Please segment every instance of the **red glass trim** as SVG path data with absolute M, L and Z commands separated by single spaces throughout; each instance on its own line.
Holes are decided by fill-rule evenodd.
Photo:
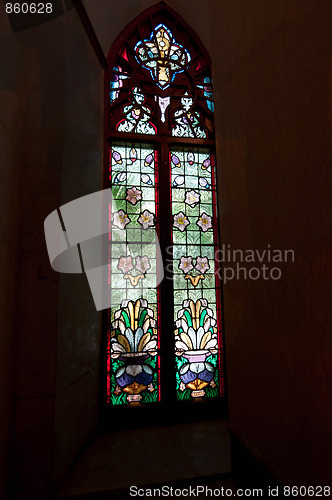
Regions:
M 128 62 L 129 62 L 129 61 L 126 48 L 125 46 L 120 54 L 120 56 Z

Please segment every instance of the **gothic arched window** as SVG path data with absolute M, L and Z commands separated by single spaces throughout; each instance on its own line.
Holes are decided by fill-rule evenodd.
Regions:
M 220 270 L 215 257 L 218 248 L 217 199 L 215 172 L 214 109 L 211 70 L 208 56 L 196 36 L 172 10 L 165 6 L 149 10 L 122 34 L 109 52 L 106 78 L 105 139 L 107 160 L 106 187 L 112 187 L 114 200 L 110 217 L 112 240 L 110 244 L 110 272 L 109 279 L 112 301 L 106 320 L 107 366 L 106 406 L 145 405 L 162 401 L 188 401 L 219 398 L 224 395 L 223 351 Z M 161 260 L 165 275 L 161 282 Z

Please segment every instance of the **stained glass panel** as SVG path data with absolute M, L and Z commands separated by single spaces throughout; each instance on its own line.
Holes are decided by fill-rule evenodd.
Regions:
M 186 93 L 181 99 L 181 106 L 174 113 L 174 122 L 172 130 L 172 135 L 178 137 L 203 138 L 207 138 L 207 133 L 203 129 L 200 123 L 202 121 L 202 117 L 200 113 L 194 109 L 194 105 L 192 97 Z
M 222 348 L 219 271 L 215 261 L 215 253 L 217 248 L 216 191 L 214 176 L 214 157 L 210 150 L 182 147 L 173 147 L 170 153 L 172 210 L 173 222 L 173 248 L 175 347 L 177 398 L 181 400 L 190 400 L 194 398 L 214 398 L 223 393 L 223 374 L 221 368 L 221 358 Z
M 105 95 L 107 139 L 110 143 L 108 172 L 114 198 L 109 214 L 110 233 L 109 256 L 109 281 L 112 306 L 108 311 L 107 328 L 107 405 L 137 406 L 172 398 L 171 392 L 162 388 L 160 379 L 169 389 L 176 378 L 176 396 L 179 401 L 216 398 L 224 394 L 223 352 L 221 325 L 221 305 L 220 272 L 215 257 L 218 243 L 216 190 L 213 152 L 210 147 L 214 140 L 214 108 L 213 85 L 208 55 L 193 34 L 166 5 L 155 9 L 121 35 L 122 47 L 108 57 L 107 83 Z M 166 255 L 171 240 L 173 247 L 173 273 L 166 271 L 173 284 L 165 281 L 159 285 L 161 256 L 158 241 L 160 212 L 162 212 L 161 240 Z M 169 355 L 173 357 L 173 336 L 169 340 L 170 330 L 168 312 L 174 308 L 175 356 L 174 370 L 160 373 L 160 366 L 167 366 Z M 160 342 L 167 352 L 171 343 L 172 353 L 163 352 L 165 365 L 161 365 Z M 158 186 L 158 162 L 161 166 L 162 190 Z M 169 174 L 170 190 L 165 179 Z M 173 285 L 173 297 L 168 291 Z M 160 304 L 160 295 L 166 303 Z
M 169 19 L 161 23 L 159 18 L 151 18 L 130 35 L 112 65 L 113 70 L 110 75 L 109 110 L 111 129 L 123 133 L 134 133 L 148 135 L 169 134 L 177 137 L 205 139 L 214 136 L 213 117 L 214 106 L 211 74 L 207 62 L 192 39 L 175 19 Z
M 171 81 L 173 81 L 176 73 L 182 73 L 190 61 L 191 57 L 188 51 L 183 46 L 176 42 L 172 33 L 164 24 L 159 24 L 154 29 L 150 35 L 149 39 L 138 42 L 135 47 L 135 51 L 137 60 L 142 66 L 150 70 L 152 78 L 156 81 L 158 86 L 164 89 L 168 87 Z
M 111 104 L 113 102 L 119 97 L 120 91 L 123 86 L 123 80 L 127 79 L 128 75 L 127 74 L 123 72 L 123 70 L 121 66 L 114 66 L 113 71 L 112 78 L 110 84 L 110 100 Z
M 145 97 L 141 90 L 137 87 L 134 87 L 131 92 L 130 103 L 125 105 L 122 112 L 124 117 L 117 125 L 117 131 L 122 132 L 133 132 L 141 134 L 154 135 L 156 134 L 156 127 L 151 121 L 152 109 L 145 105 Z
M 156 194 L 158 187 L 157 154 L 152 146 L 136 144 L 112 143 L 110 150 L 110 162 L 109 177 L 112 187 L 113 200 L 110 209 L 109 282 L 112 305 L 108 312 L 107 391 L 107 403 L 115 405 L 127 405 L 133 403 L 144 404 L 160 400 L 159 368 L 160 364 L 159 346 L 160 336 L 158 323 L 159 319 L 159 298 L 157 261 L 159 257 L 157 233 L 159 229 L 158 224 L 158 206 Z

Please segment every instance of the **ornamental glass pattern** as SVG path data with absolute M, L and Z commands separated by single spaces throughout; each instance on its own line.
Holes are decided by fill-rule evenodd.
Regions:
M 215 257 L 218 247 L 216 193 L 214 165 L 214 154 L 209 150 L 200 148 L 172 147 L 170 152 L 172 212 L 173 220 L 173 279 L 174 301 L 176 380 L 177 399 L 188 400 L 195 398 L 210 398 L 217 397 L 223 389 L 220 379 L 220 369 L 221 325 L 219 269 L 216 265 Z
M 107 403 L 118 405 L 129 404 L 133 402 L 145 403 L 157 401 L 160 397 L 159 374 L 160 359 L 158 318 L 159 316 L 157 280 L 157 259 L 160 259 L 156 242 L 158 223 L 158 206 L 156 192 L 158 188 L 157 162 L 157 153 L 152 145 L 130 144 L 113 142 L 109 150 L 109 178 L 111 182 L 113 199 L 110 211 L 109 280 L 112 306 L 108 312 L 107 353 Z
M 215 164 L 213 85 L 208 57 L 197 38 L 168 7 L 160 7 L 126 30 L 115 52 L 108 57 L 109 67 L 106 89 L 106 97 L 107 187 L 112 187 L 114 200 L 110 212 L 109 279 L 112 305 L 107 314 L 107 405 L 128 406 L 163 401 L 165 380 L 171 386 L 175 400 L 188 402 L 199 399 L 214 399 L 224 395 L 223 347 L 220 270 L 215 259 L 218 247 L 216 169 Z M 162 264 L 167 269 L 164 280 L 159 279 Z M 163 362 L 163 356 L 172 360 L 172 365 Z

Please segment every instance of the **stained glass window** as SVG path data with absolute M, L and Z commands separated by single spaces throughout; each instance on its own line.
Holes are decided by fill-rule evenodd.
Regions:
M 216 174 L 214 148 L 213 85 L 208 57 L 197 38 L 168 6 L 150 10 L 145 19 L 127 28 L 116 51 L 111 50 L 108 58 L 109 66 L 106 91 L 107 137 L 107 187 L 111 186 L 114 198 L 110 210 L 109 281 L 112 306 L 107 312 L 106 331 L 107 369 L 107 406 L 137 406 L 161 402 L 167 397 L 164 386 L 173 387 L 173 397 L 179 401 L 212 400 L 224 395 L 223 348 L 220 272 L 215 258 L 218 247 Z M 160 264 L 165 268 L 165 280 L 160 280 Z M 163 356 L 173 360 L 171 368 Z
M 176 365 L 177 399 L 188 400 L 199 397 L 214 397 L 219 395 L 222 389 L 219 375 L 220 367 L 220 321 L 221 317 L 220 304 L 220 286 L 218 278 L 219 269 L 214 259 L 218 248 L 217 232 L 216 191 L 213 153 L 210 149 L 182 146 L 171 148 L 170 155 L 171 177 L 171 194 L 173 225 L 173 276 Z
M 157 283 L 157 269 L 158 247 L 156 243 L 158 223 L 158 205 L 156 193 L 158 186 L 157 166 L 158 162 L 157 152 L 152 145 L 130 144 L 115 142 L 109 148 L 109 177 L 112 187 L 113 200 L 110 209 L 110 231 L 109 278 L 112 307 L 108 312 L 108 339 L 107 394 L 108 402 L 116 405 L 137 402 L 146 403 L 158 400 L 160 393 L 159 370 L 160 361 L 159 350 L 159 330 L 158 326 L 159 306 Z

